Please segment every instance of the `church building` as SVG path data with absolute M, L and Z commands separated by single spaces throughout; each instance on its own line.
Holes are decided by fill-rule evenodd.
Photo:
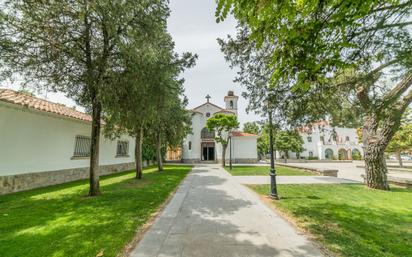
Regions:
M 192 116 L 192 133 L 188 135 L 184 141 L 182 149 L 182 161 L 186 163 L 199 163 L 203 162 L 216 163 L 222 163 L 222 148 L 221 144 L 216 142 L 214 132 L 208 131 L 206 124 L 207 120 L 214 115 L 220 113 L 228 115 L 238 115 L 238 96 L 235 95 L 233 91 L 229 91 L 227 95 L 224 98 L 225 108 L 220 107 L 210 101 L 210 95 L 206 97 L 206 102 L 199 106 L 191 110 Z M 226 160 L 228 164 L 231 157 L 233 163 L 257 163 L 257 135 L 246 133 L 239 131 L 233 131 L 231 134 L 231 143 L 228 145 L 226 153 Z

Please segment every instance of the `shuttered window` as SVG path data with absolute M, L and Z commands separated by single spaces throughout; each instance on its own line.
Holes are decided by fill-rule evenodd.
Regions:
M 91 138 L 86 136 L 76 136 L 75 141 L 75 147 L 73 157 L 90 157 L 90 150 L 91 142 Z
M 129 150 L 129 142 L 127 141 L 118 141 L 117 144 L 117 149 L 116 156 L 128 156 Z

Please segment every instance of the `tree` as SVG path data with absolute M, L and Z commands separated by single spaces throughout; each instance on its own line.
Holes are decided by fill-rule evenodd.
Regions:
M 109 82 L 115 73 L 122 69 L 120 62 L 124 46 L 133 33 L 145 33 L 149 23 L 156 22 L 157 12 L 167 12 L 166 4 L 160 1 L 152 0 L 138 1 L 111 1 L 107 0 L 95 1 L 84 1 L 76 0 L 68 2 L 59 0 L 45 3 L 41 1 L 10 1 L 6 3 L 7 18 L 6 22 L 9 35 L 14 47 L 7 57 L 8 65 L 28 82 L 33 82 L 40 86 L 46 84 L 48 89 L 61 91 L 81 105 L 86 107 L 92 114 L 92 122 L 90 156 L 90 188 L 89 195 L 94 196 L 100 194 L 99 183 L 99 146 L 102 114 L 106 106 L 103 106 L 104 100 L 116 94 L 116 89 L 110 86 Z
M 223 167 L 225 166 L 226 156 L 226 150 L 228 145 L 229 137 L 230 133 L 235 129 L 239 127 L 239 121 L 238 123 L 237 118 L 235 115 L 215 114 L 215 115 L 207 120 L 207 122 L 206 126 L 210 132 L 214 131 L 216 133 L 215 140 L 222 145 L 222 163 Z
M 385 150 L 388 152 L 396 153 L 399 163 L 399 167 L 403 167 L 402 159 L 401 157 L 401 153 L 405 151 L 410 151 L 412 148 L 412 124 L 410 123 L 408 124 L 401 125 L 399 129 L 395 134 L 388 145 L 387 149 Z
M 277 133 L 274 144 L 275 144 L 275 149 L 284 153 L 284 157 L 285 161 L 289 158 L 289 151 L 296 153 L 297 155 L 304 151 L 304 150 L 303 146 L 304 142 L 301 136 L 295 131 L 281 131 Z
M 177 96 L 170 104 L 164 113 L 162 113 L 163 121 L 162 131 L 163 137 L 163 148 L 165 149 L 168 147 L 175 148 L 181 146 L 185 137 L 191 132 L 191 115 L 186 109 L 187 104 L 188 102 L 186 98 L 182 100 Z M 158 159 L 161 159 L 160 152 L 160 141 L 157 148 Z M 164 169 L 162 168 L 159 167 L 159 171 L 160 170 Z
M 157 137 L 167 132 L 170 141 L 182 136 L 187 131 L 186 127 L 191 125 L 186 119 L 188 115 L 185 109 L 187 101 L 181 99 L 183 92 L 183 80 L 178 79 L 178 75 L 187 67 L 193 65 L 197 56 L 185 52 L 181 57 L 174 53 L 174 43 L 166 28 L 166 20 L 168 12 L 158 13 L 157 21 L 149 24 L 146 33 L 137 33 L 129 42 L 130 47 L 125 52 L 123 67 L 113 81 L 116 86 L 117 95 L 107 99 L 112 107 L 108 116 L 108 122 L 111 126 L 109 132 L 112 133 L 119 130 L 119 127 L 136 138 L 135 156 L 136 164 L 136 179 L 142 179 L 143 147 L 154 143 L 158 160 L 159 170 L 163 170 L 162 165 L 161 140 Z M 161 125 L 168 131 L 160 133 L 156 121 L 161 119 Z M 169 132 L 173 127 L 174 133 Z
M 270 42 L 263 42 L 260 47 L 251 38 L 251 32 L 247 25 L 239 24 L 236 39 L 229 36 L 226 40 L 218 39 L 222 51 L 225 55 L 225 59 L 229 62 L 232 68 L 236 67 L 238 71 L 234 82 L 240 83 L 247 90 L 241 94 L 248 100 L 247 112 L 252 111 L 257 114 L 266 115 L 268 107 L 264 104 L 269 100 L 271 104 L 271 107 L 274 120 L 278 127 L 295 127 L 312 121 L 321 119 L 328 108 L 329 110 L 328 102 L 320 101 L 312 102 L 313 98 L 320 98 L 325 94 L 332 95 L 333 91 L 314 89 L 311 95 L 301 90 L 292 90 L 291 85 L 287 83 L 276 83 L 270 78 L 274 68 L 270 58 L 271 52 L 277 47 Z
M 350 99 L 362 113 L 364 155 L 367 185 L 372 188 L 388 190 L 387 171 L 384 156 L 385 149 L 399 127 L 402 114 L 412 101 L 412 91 L 409 90 L 412 84 L 412 40 L 410 27 L 412 23 L 409 18 L 412 8 L 412 0 L 396 1 L 380 1 L 376 0 L 362 1 L 273 1 L 247 0 L 220 0 L 216 13 L 219 21 L 224 19 L 230 10 L 242 25 L 246 25 L 250 30 L 249 38 L 260 49 L 269 43 L 273 46 L 266 56 L 271 67 L 270 76 L 273 85 L 291 85 L 291 92 L 301 91 L 306 93 L 312 103 L 331 102 L 339 103 L 338 99 Z M 316 95 L 316 91 L 334 92 L 323 97 L 323 93 Z
M 158 72 L 158 80 L 155 87 L 156 95 L 152 97 L 155 107 L 155 114 L 150 122 L 150 126 L 152 131 L 151 135 L 153 136 L 156 143 L 158 171 L 163 171 L 163 156 L 161 152 L 162 147 L 166 148 L 168 145 L 173 146 L 180 145 L 187 134 L 191 129 L 191 117 L 185 108 L 187 105 L 187 99 L 183 95 L 184 90 L 183 86 L 184 80 L 179 78 L 179 75 L 186 69 L 194 66 L 198 55 L 193 55 L 190 53 L 184 53 L 180 58 L 177 54 L 173 54 L 167 63 Z
M 243 126 L 243 132 L 257 135 L 260 133 L 260 129 L 258 124 L 256 123 L 258 122 L 246 122 Z

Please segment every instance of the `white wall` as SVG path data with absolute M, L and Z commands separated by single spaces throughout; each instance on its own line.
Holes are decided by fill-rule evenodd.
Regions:
M 232 148 L 233 154 L 232 152 L 232 157 L 236 159 L 257 159 L 257 137 L 255 136 L 249 136 L 245 137 L 233 137 Z M 226 156 L 229 157 L 229 155 Z
M 0 102 L 0 175 L 7 175 L 75 168 L 89 167 L 89 158 L 83 159 L 72 159 L 75 143 L 75 136 L 78 135 L 90 136 L 91 127 L 90 123 L 63 118 L 63 117 L 34 110 L 29 110 L 26 108 L 10 104 Z M 100 165 L 116 164 L 134 162 L 134 139 L 128 136 L 122 137 L 129 142 L 129 157 L 125 157 L 115 158 L 116 154 L 117 140 L 111 141 L 106 139 L 102 136 L 100 147 Z
M 184 141 L 183 146 L 183 159 L 196 159 L 201 160 L 201 131 L 206 125 L 207 120 L 209 117 L 206 116 L 206 113 L 210 113 L 210 117 L 215 113 L 221 110 L 215 106 L 211 104 L 206 104 L 196 109 L 197 112 L 193 113 L 192 118 L 192 134 L 189 134 Z M 192 142 L 192 148 L 190 151 L 188 147 L 189 142 Z
M 332 133 L 333 128 L 330 126 L 325 126 L 321 128 L 314 126 L 311 133 L 300 133 L 304 141 L 304 145 L 305 151 L 302 152 L 300 156 L 303 157 L 309 157 L 309 152 L 312 151 L 313 153 L 313 157 L 317 157 L 320 159 L 324 159 L 325 155 L 324 151 L 329 147 L 337 157 L 339 149 L 351 150 L 356 149 L 363 153 L 362 145 L 358 141 L 358 137 L 356 129 L 350 128 L 346 128 L 334 127 L 338 137 L 337 142 L 330 138 Z M 324 138 L 324 145 L 320 138 L 322 135 Z M 308 142 L 308 137 L 312 137 L 312 142 Z M 346 141 L 346 137 L 349 137 L 349 141 Z M 290 157 L 296 157 L 293 153 Z

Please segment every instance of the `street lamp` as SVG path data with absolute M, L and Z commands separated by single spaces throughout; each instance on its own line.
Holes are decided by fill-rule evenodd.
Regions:
M 269 99 L 268 98 L 265 102 L 265 104 L 267 109 L 269 124 L 269 140 L 270 160 L 270 173 L 269 173 L 271 180 L 271 187 L 270 196 L 273 200 L 274 199 L 278 200 L 279 198 L 277 191 L 276 177 L 276 173 L 274 155 L 273 128 L 272 113 L 271 104 Z
M 232 137 L 231 133 L 229 133 L 229 137 L 230 149 L 230 155 L 229 153 L 230 157 L 229 155 L 230 159 L 229 157 L 230 170 L 232 170 Z

